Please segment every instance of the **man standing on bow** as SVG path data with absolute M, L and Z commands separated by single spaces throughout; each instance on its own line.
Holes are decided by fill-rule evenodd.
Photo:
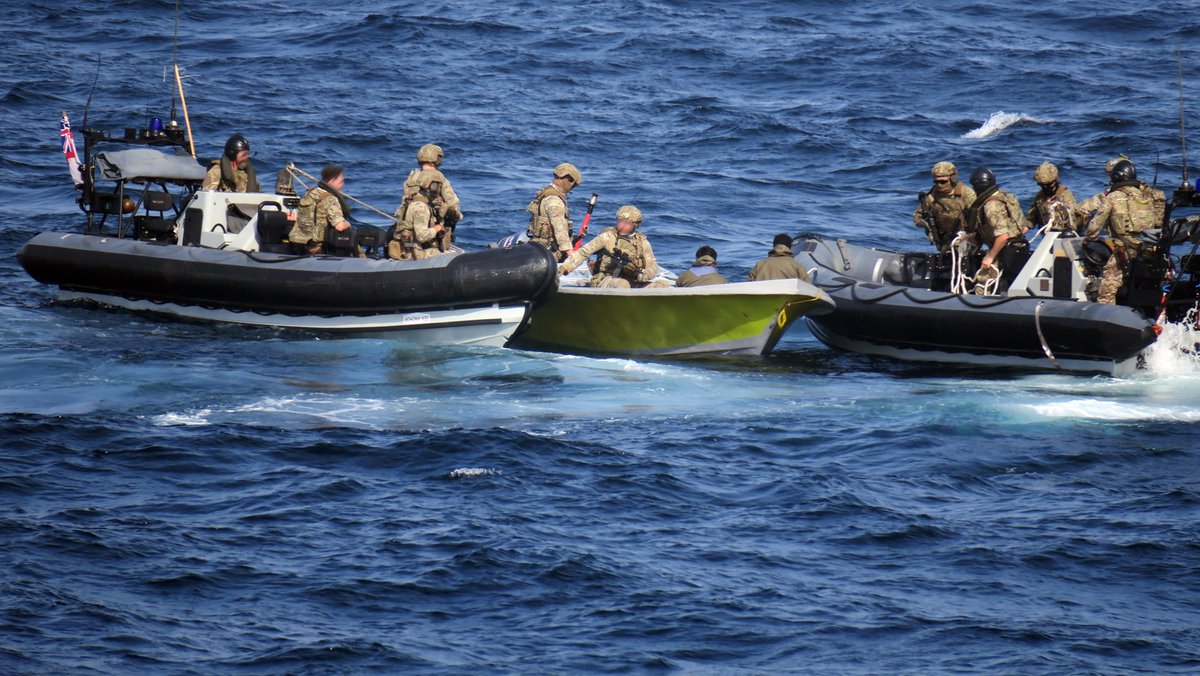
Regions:
M 578 169 L 571 163 L 562 163 L 555 167 L 551 183 L 537 193 L 527 207 L 531 215 L 527 231 L 529 241 L 539 244 L 551 251 L 560 263 L 566 260 L 573 248 L 572 235 L 572 223 L 570 219 L 566 195 L 583 181 Z

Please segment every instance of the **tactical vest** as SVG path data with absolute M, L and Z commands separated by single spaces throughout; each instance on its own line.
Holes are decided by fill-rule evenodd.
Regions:
M 320 188 L 307 191 L 299 202 L 295 230 L 308 236 L 311 241 L 324 241 L 324 224 L 316 224 L 317 209 L 322 201 L 335 197 L 332 194 Z M 308 242 L 294 242 L 302 245 Z
M 979 205 L 978 209 L 972 208 L 969 212 L 969 220 L 975 221 L 973 225 L 981 241 L 990 245 L 996 238 L 996 225 L 990 222 L 984 207 L 988 202 L 999 201 L 1004 205 L 1007 215 L 1018 231 L 1016 235 L 1010 235 L 1014 239 L 1020 236 L 1020 230 L 1025 219 L 1020 210 L 1019 202 L 1014 194 L 1001 190 L 996 190 Z
M 430 187 L 437 186 L 436 191 L 427 191 L 422 189 L 420 185 L 423 169 L 413 169 L 404 183 L 402 203 L 395 215 L 398 220 L 396 227 L 397 233 L 404 231 L 413 231 L 414 227 L 406 218 L 409 205 L 415 202 L 421 202 L 429 205 L 432 219 L 435 224 L 442 224 L 444 215 L 437 207 L 441 200 L 441 182 L 436 182 Z
M 617 237 L 613 247 L 622 256 L 614 256 L 613 252 L 606 248 L 598 255 L 596 268 L 597 274 L 604 274 L 614 277 L 620 277 L 632 282 L 637 282 L 643 263 L 643 254 L 646 238 L 639 231 L 626 236 L 619 236 L 614 228 L 609 228 Z
M 1136 248 L 1140 244 L 1135 235 L 1156 226 L 1154 200 L 1137 187 L 1127 186 L 1118 189 L 1126 198 L 1114 200 L 1110 193 L 1109 199 L 1112 204 L 1107 225 L 1110 235 L 1127 246 Z
M 1155 223 L 1152 227 L 1159 227 L 1162 223 L 1164 218 L 1166 203 L 1165 193 L 1142 182 L 1141 191 L 1144 197 L 1150 200 L 1153 207 Z
M 1032 224 L 1038 227 L 1044 226 L 1051 222 L 1054 216 L 1054 210 L 1055 205 L 1061 202 L 1061 196 L 1068 191 L 1067 187 L 1060 182 L 1054 194 L 1047 196 L 1043 191 L 1039 191 L 1034 199 L 1033 212 L 1038 220 Z M 1070 209 L 1066 209 L 1063 213 L 1068 222 L 1060 224 L 1065 227 L 1069 225 L 1069 220 L 1071 216 Z
M 942 196 L 938 195 L 934 192 L 927 193 L 928 206 L 933 213 L 935 224 L 939 231 L 945 234 L 953 234 L 959 229 L 960 217 L 963 211 L 971 205 L 966 203 L 963 193 L 963 185 L 960 181 L 952 190 L 950 194 Z
M 559 190 L 555 185 L 551 184 L 541 190 L 536 194 L 527 207 L 527 211 L 531 213 L 530 221 L 527 230 L 528 237 L 532 240 L 538 240 L 548 243 L 554 243 L 553 227 L 548 217 L 543 214 L 541 208 L 542 203 L 545 198 L 552 195 L 560 197 L 564 203 L 564 207 L 568 207 L 566 194 Z M 569 208 L 564 216 L 569 219 Z M 572 233 L 568 232 L 569 238 Z

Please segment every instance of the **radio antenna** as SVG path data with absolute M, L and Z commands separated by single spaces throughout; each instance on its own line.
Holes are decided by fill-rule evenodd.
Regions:
M 1182 171 L 1182 181 L 1184 190 L 1190 189 L 1188 173 L 1188 164 L 1186 147 L 1185 126 L 1184 92 L 1183 83 L 1181 49 L 1181 39 L 1177 34 L 1177 56 L 1180 122 L 1180 138 L 1183 164 Z

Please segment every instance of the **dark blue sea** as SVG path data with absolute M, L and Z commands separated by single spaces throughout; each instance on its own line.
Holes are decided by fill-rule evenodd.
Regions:
M 0 621 L 0 674 L 678 673 L 697 674 L 1193 674 L 1200 669 L 1200 360 L 1185 350 L 1197 337 L 1172 326 L 1138 373 L 1116 378 L 910 364 L 831 351 L 799 324 L 770 359 L 749 362 L 601 359 L 499 349 L 429 348 L 180 321 L 62 304 L 20 270 L 14 252 L 38 231 L 82 228 L 58 139 L 58 115 L 67 110 L 78 132 L 95 77 L 88 126 L 115 131 L 169 115 L 175 3 L 164 0 L 5 3 L 0 32 Z M 578 3 L 183 1 L 177 51 L 199 152 L 214 158 L 231 132 L 245 133 L 265 185 L 286 160 L 312 173 L 331 161 L 347 167 L 347 192 L 390 212 L 420 144 L 439 143 L 465 212 L 458 243 L 475 249 L 525 226 L 525 205 L 559 161 L 575 162 L 585 178 L 575 202 L 598 191 L 597 224 L 608 225 L 617 206 L 636 202 L 661 264 L 680 272 L 701 243 L 716 246 L 723 272 L 740 280 L 778 232 L 812 231 L 903 251 L 928 247 L 910 215 L 933 162 L 952 159 L 964 173 L 985 164 L 1027 204 L 1035 191 L 1033 168 L 1050 159 L 1081 199 L 1103 188 L 1105 159 L 1127 152 L 1143 177 L 1170 191 L 1181 173 L 1176 47 L 1182 56 L 1186 117 L 1200 158 L 1200 6 L 1193 2 L 800 2 L 592 0 Z

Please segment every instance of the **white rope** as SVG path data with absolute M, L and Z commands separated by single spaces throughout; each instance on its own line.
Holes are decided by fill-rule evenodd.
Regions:
M 975 247 L 969 236 L 963 231 L 959 231 L 950 246 L 951 258 L 951 293 L 963 295 L 969 293 L 969 283 L 974 284 L 974 278 L 966 275 L 962 268 L 962 263 L 965 258 L 971 255 Z

